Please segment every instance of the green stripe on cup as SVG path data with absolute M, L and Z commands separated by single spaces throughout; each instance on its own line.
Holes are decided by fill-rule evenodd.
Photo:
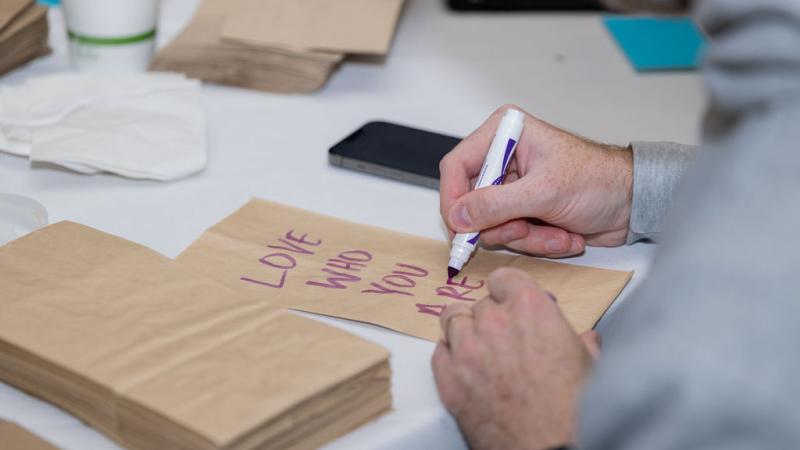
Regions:
M 117 37 L 97 37 L 78 34 L 68 29 L 68 35 L 70 40 L 81 44 L 101 46 L 113 46 L 126 45 L 149 40 L 154 38 L 156 34 L 156 30 L 155 28 L 151 30 L 137 35 Z

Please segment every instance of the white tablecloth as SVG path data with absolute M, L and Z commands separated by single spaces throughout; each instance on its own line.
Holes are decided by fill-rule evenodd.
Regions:
M 705 96 L 695 73 L 636 75 L 605 31 L 597 14 L 518 13 L 496 14 L 452 13 L 438 0 L 408 0 L 391 53 L 384 62 L 347 62 L 322 91 L 309 95 L 277 95 L 213 85 L 203 87 L 209 126 L 209 162 L 206 172 L 174 183 L 134 181 L 108 175 L 84 176 L 52 167 L 30 166 L 27 160 L 0 153 L 0 191 L 30 196 L 47 206 L 52 222 L 67 219 L 85 224 L 143 244 L 173 258 L 204 230 L 255 196 L 351 220 L 443 240 L 446 236 L 438 214 L 438 194 L 434 191 L 331 167 L 327 163 L 327 148 L 368 120 L 383 119 L 455 135 L 466 135 L 497 107 L 510 101 L 553 123 L 596 140 L 625 144 L 632 140 L 669 140 L 694 143 Z M 438 400 L 428 360 L 435 344 L 361 324 L 315 317 L 388 347 L 392 354 L 394 411 L 327 445 L 327 449 L 459 449 L 465 446 L 456 426 Z M 0 417 L 18 422 L 64 449 L 84 450 L 117 448 L 113 443 L 62 411 L 0 382 Z M 590 249 L 571 263 L 638 271 L 612 312 L 643 277 L 654 247 L 642 244 L 616 249 Z M 59 10 L 51 11 L 53 54 L 0 79 L 3 84 L 67 68 L 65 34 Z M 158 38 L 162 46 L 189 18 L 197 0 L 164 0 Z

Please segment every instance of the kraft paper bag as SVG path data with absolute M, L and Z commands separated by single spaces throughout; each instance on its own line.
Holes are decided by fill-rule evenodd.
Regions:
M 0 32 L 10 23 L 20 15 L 23 11 L 34 3 L 34 0 L 0 0 Z
M 532 275 L 542 287 L 556 295 L 560 307 L 575 330 L 581 332 L 592 328 L 629 280 L 632 273 L 552 262 L 525 256 L 479 250 L 456 278 L 448 279 L 446 271 L 450 248 L 447 243 L 340 220 L 274 203 L 256 199 L 208 230 L 179 256 L 177 260 L 240 293 L 268 304 L 371 323 L 429 340 L 437 340 L 440 336 L 439 316 L 447 304 L 461 302 L 470 304 L 487 295 L 486 279 L 494 269 L 504 266 L 517 267 Z
M 0 74 L 5 73 L 35 58 L 48 54 L 50 50 L 48 46 L 48 34 L 47 7 L 37 4 L 31 0 L 0 0 Z
M 314 448 L 389 409 L 391 401 L 387 350 L 337 329 L 248 298 L 149 249 L 76 223 L 60 222 L 0 247 L 0 379 L 64 408 L 129 449 L 191 449 Z
M 203 0 L 191 21 L 179 35 L 156 55 L 151 64 L 152 70 L 183 72 L 192 77 L 212 82 L 274 92 L 293 93 L 305 93 L 321 88 L 344 58 L 342 53 L 313 51 L 295 48 L 268 46 L 226 40 L 220 36 L 227 17 L 237 10 L 239 2 L 230 0 Z
M 221 32 L 223 39 L 246 42 L 260 45 L 361 54 L 384 55 L 388 53 L 404 0 L 229 0 L 234 5 L 227 17 Z
M 14 423 L 0 420 L 0 450 L 58 450 L 57 448 L 25 429 Z

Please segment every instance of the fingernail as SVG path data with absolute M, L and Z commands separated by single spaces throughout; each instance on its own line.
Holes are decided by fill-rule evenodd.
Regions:
M 459 203 L 451 209 L 450 217 L 451 221 L 460 228 L 467 229 L 471 229 L 473 224 L 467 208 L 463 203 Z
M 554 238 L 546 241 L 545 244 L 545 250 L 551 253 L 562 253 L 567 250 L 566 243 L 563 239 Z

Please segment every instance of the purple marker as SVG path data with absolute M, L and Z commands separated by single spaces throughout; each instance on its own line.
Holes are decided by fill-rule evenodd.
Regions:
M 513 109 L 508 109 L 500 122 L 486 157 L 475 187 L 477 189 L 492 185 L 499 185 L 503 183 L 509 164 L 523 130 L 525 115 L 520 111 Z M 458 274 L 473 252 L 479 239 L 480 232 L 457 233 L 452 242 L 448 271 L 448 275 L 451 279 Z

